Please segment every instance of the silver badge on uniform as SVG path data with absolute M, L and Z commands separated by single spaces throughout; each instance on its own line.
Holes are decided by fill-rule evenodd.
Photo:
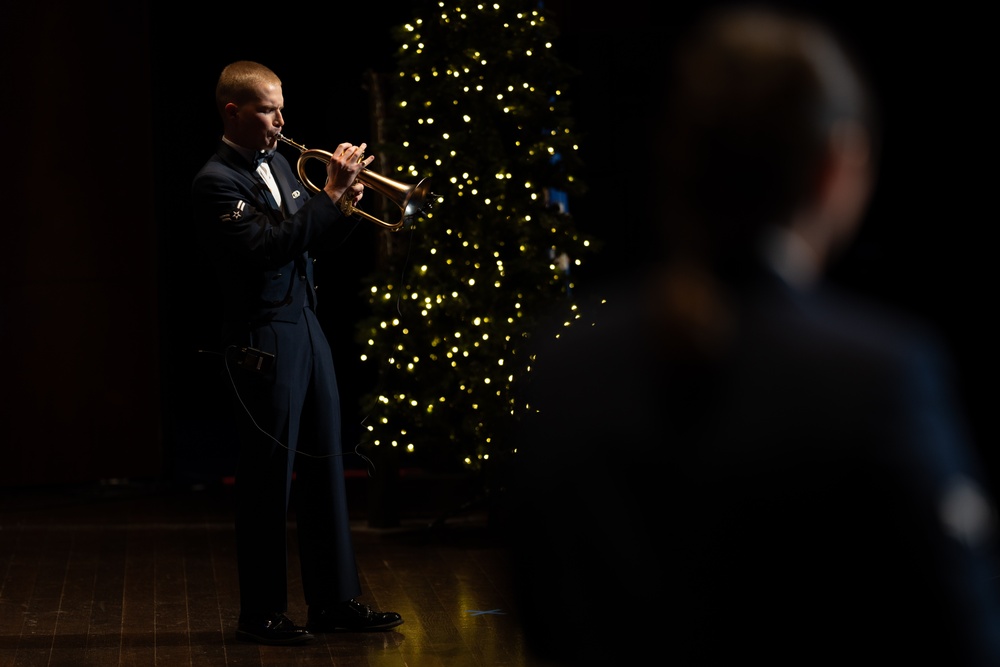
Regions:
M 296 199 L 300 197 L 300 191 L 298 190 L 296 190 L 292 192 L 291 195 L 293 199 Z
M 243 210 L 247 202 L 240 200 L 232 211 L 219 217 L 221 222 L 232 222 L 240 220 L 243 215 Z

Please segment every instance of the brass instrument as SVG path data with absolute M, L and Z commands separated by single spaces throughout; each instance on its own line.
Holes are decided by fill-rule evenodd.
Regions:
M 415 185 L 410 185 L 393 180 L 367 169 L 362 169 L 357 177 L 365 186 L 386 197 L 398 206 L 402 212 L 400 219 L 394 223 L 386 222 L 359 209 L 355 208 L 347 193 L 341 199 L 338 204 L 345 215 L 356 214 L 380 226 L 396 231 L 402 228 L 406 220 L 425 208 L 430 208 L 430 203 L 426 200 L 434 195 L 429 190 L 429 179 L 425 178 Z M 323 189 L 311 182 L 306 173 L 305 164 L 312 158 L 328 165 L 333 156 L 329 152 L 316 149 L 309 149 L 278 133 L 277 139 L 299 150 L 300 155 L 296 165 L 299 179 L 312 193 L 318 193 Z M 358 162 L 365 158 L 362 154 Z

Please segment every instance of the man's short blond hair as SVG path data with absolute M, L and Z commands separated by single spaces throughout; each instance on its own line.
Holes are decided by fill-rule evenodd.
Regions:
M 225 67 L 220 75 L 216 88 L 216 102 L 219 113 L 223 116 L 226 105 L 231 102 L 241 106 L 257 99 L 259 88 L 264 85 L 276 84 L 281 86 L 281 80 L 272 70 L 261 64 L 251 61 L 237 61 Z

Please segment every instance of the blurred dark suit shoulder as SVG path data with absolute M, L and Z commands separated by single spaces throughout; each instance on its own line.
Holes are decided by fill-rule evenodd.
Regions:
M 684 664 L 730 664 L 716 661 L 754 656 L 774 664 L 901 664 L 911 657 L 924 664 L 985 665 L 1000 656 L 995 563 L 987 504 L 976 505 L 983 480 L 952 387 L 949 355 L 931 330 L 881 307 L 831 290 L 799 292 L 763 273 L 734 290 L 729 304 L 732 317 L 724 347 L 706 356 L 671 353 L 670 332 L 663 329 L 645 280 L 625 281 L 599 293 L 606 303 L 581 306 L 592 318 L 554 336 L 540 335 L 529 401 L 537 410 L 518 433 L 522 456 L 515 491 L 518 532 L 514 551 L 528 635 L 543 653 L 551 649 L 551 616 L 532 613 L 557 602 L 571 609 L 632 609 L 600 632 L 634 632 L 634 618 L 654 614 L 665 634 L 666 653 Z M 621 655 L 621 644 L 589 647 L 575 664 L 592 664 Z M 955 497 L 969 502 L 957 510 Z

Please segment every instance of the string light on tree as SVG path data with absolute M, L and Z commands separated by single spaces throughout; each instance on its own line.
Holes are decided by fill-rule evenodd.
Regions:
M 415 4 L 415 18 L 393 32 L 398 46 L 395 74 L 386 77 L 390 103 L 385 123 L 388 139 L 380 149 L 404 182 L 430 177 L 439 201 L 406 230 L 393 236 L 393 251 L 367 282 L 371 316 L 360 324 L 357 337 L 365 345 L 364 361 L 374 370 L 376 389 L 364 398 L 363 410 L 369 415 L 364 445 L 375 454 L 403 455 L 408 466 L 483 471 L 506 459 L 514 449 L 501 436 L 527 407 L 516 404 L 516 388 L 531 372 L 525 346 L 538 319 L 564 307 L 569 322 L 573 311 L 573 276 L 571 271 L 596 249 L 595 240 L 578 233 L 567 200 L 585 190 L 577 175 L 579 160 L 567 90 L 577 72 L 556 56 L 556 18 L 533 0 L 515 0 L 457 7 L 450 3 Z

